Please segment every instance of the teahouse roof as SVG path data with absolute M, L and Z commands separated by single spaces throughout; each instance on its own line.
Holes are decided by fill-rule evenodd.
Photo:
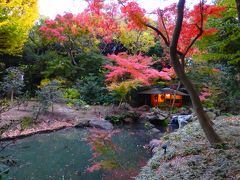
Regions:
M 180 91 L 169 88 L 162 88 L 164 89 L 160 89 L 165 93 L 170 94 L 175 95 L 173 94 L 185 96 L 189 96 L 189 95 Z
M 147 90 L 146 90 L 139 93 L 140 94 L 160 94 L 165 93 L 159 89 L 161 88 L 152 88 Z
M 140 94 L 170 94 L 174 95 L 176 92 L 176 95 L 189 96 L 189 95 L 180 91 L 175 90 L 170 88 L 161 88 L 163 89 L 157 88 L 153 88 L 146 90 L 139 93 Z

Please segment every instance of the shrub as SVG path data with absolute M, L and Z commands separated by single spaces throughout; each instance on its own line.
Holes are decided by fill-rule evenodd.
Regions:
M 52 81 L 41 89 L 41 90 L 36 91 L 38 102 L 39 100 L 39 103 L 37 107 L 32 107 L 34 108 L 33 110 L 35 118 L 36 120 L 38 117 L 39 113 L 41 113 L 43 111 L 47 111 L 50 106 L 51 106 L 53 113 L 53 105 L 55 102 L 59 102 L 62 101 L 62 90 L 60 89 L 59 82 L 55 80 Z
M 33 124 L 33 118 L 31 117 L 23 117 L 22 121 L 21 122 L 21 129 L 23 130 L 27 128 Z
M 139 119 L 140 115 L 138 113 L 132 112 L 125 112 L 115 115 L 108 115 L 104 118 L 114 124 L 119 124 L 124 123 L 124 120 L 128 118 L 131 118 L 133 121 L 137 121 Z
M 99 76 L 95 76 L 92 74 L 90 74 L 90 75 L 78 81 L 77 82 L 75 86 L 76 90 L 77 88 L 80 93 L 81 97 L 81 99 L 84 101 L 88 104 L 92 105 L 93 104 L 110 104 L 113 100 L 113 99 L 109 93 L 108 95 L 108 92 L 105 86 L 104 82 L 103 77 Z
M 80 94 L 77 89 L 71 88 L 67 88 L 69 89 L 66 89 L 63 95 L 63 97 L 66 101 L 68 106 L 72 107 L 73 106 L 75 105 L 76 101 L 78 101 L 79 97 L 80 99 Z

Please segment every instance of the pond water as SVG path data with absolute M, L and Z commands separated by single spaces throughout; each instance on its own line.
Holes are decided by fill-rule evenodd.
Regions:
M 51 180 L 51 179 L 58 180 L 77 180 L 81 179 L 94 180 L 103 179 L 126 180 L 137 175 L 143 165 L 144 166 L 151 155 L 147 150 L 143 148 L 143 145 L 148 144 L 153 137 L 144 130 L 140 128 L 129 127 L 129 128 L 124 127 L 110 138 L 113 144 L 117 146 L 118 150 L 115 154 L 113 158 L 117 161 L 118 165 L 113 168 L 107 169 L 102 169 L 90 172 L 86 170 L 98 161 L 105 158 L 100 156 L 95 159 L 93 157 L 93 151 L 87 140 L 89 135 L 89 131 L 85 129 L 76 129 L 74 128 L 62 130 L 46 134 L 38 134 L 22 139 L 16 141 L 5 149 L 3 153 L 5 155 L 9 155 L 17 161 L 17 165 L 11 167 L 7 179 L 17 179 Z

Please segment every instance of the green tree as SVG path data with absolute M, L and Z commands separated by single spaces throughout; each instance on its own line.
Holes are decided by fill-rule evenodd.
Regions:
M 80 94 L 82 99 L 89 104 L 100 104 L 109 103 L 112 101 L 111 96 L 108 92 L 106 87 L 104 83 L 104 77 L 100 75 L 96 76 L 93 75 L 95 74 L 89 74 L 89 75 L 83 78 L 76 83 L 75 88 L 79 90 Z
M 3 79 L 3 82 L 1 83 L 2 89 L 4 92 L 11 95 L 11 101 L 13 104 L 14 94 L 20 94 L 22 89 L 24 86 L 23 73 L 17 68 L 11 67 L 7 69 L 6 70 L 6 74 Z
M 38 111 L 44 111 L 48 110 L 49 107 L 51 107 L 53 113 L 53 104 L 62 100 L 63 94 L 60 88 L 59 83 L 58 81 L 54 80 L 52 81 L 50 81 L 46 86 L 42 87 L 42 89 L 36 92 L 37 96 L 38 99 L 40 104 L 39 108 L 40 110 Z
M 240 83 L 240 48 L 240 32 L 239 23 L 237 19 L 237 11 L 236 4 L 235 0 L 219 0 L 214 3 L 226 6 L 226 11 L 224 11 L 222 18 L 212 18 L 207 24 L 208 27 L 213 28 L 217 28 L 218 32 L 212 35 L 207 37 L 203 37 L 197 44 L 199 48 L 203 52 L 200 56 L 196 56 L 197 60 L 213 65 L 222 71 L 223 75 L 219 81 L 215 81 L 207 80 L 213 84 L 219 83 L 216 85 L 224 93 L 220 97 L 219 101 L 219 105 L 224 106 L 220 108 L 227 111 L 235 112 L 239 111 L 239 107 L 240 103 L 239 101 L 240 93 L 239 95 Z
M 213 18 L 212 17 L 210 21 L 208 21 L 207 26 L 210 28 L 214 28 L 218 29 L 218 32 L 212 35 L 213 36 L 203 37 L 202 39 L 198 44 L 199 49 L 207 53 L 203 53 L 201 56 L 197 56 L 199 60 L 206 60 L 223 61 L 227 63 L 228 64 L 238 64 L 240 61 L 240 29 L 238 25 L 237 16 L 237 12 L 236 7 L 235 0 L 230 0 L 228 1 L 224 0 L 220 0 L 215 2 L 218 4 L 226 6 L 226 10 L 223 14 L 223 18 Z

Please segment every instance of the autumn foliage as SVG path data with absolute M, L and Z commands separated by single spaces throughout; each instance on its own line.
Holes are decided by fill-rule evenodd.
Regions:
M 137 34 L 133 37 L 140 39 L 141 37 L 141 33 L 147 32 L 146 29 L 150 27 L 155 31 L 156 38 L 160 38 L 162 45 L 169 46 L 172 37 L 177 15 L 177 5 L 173 4 L 163 9 L 156 9 L 153 13 L 158 17 L 155 21 L 146 16 L 146 11 L 139 6 L 137 2 L 128 0 L 119 0 L 118 3 L 113 2 L 109 3 L 104 0 L 86 0 L 88 6 L 83 12 L 76 15 L 68 13 L 62 16 L 58 15 L 54 20 L 46 20 L 44 25 L 40 29 L 47 39 L 57 41 L 61 43 L 67 43 L 72 42 L 77 38 L 81 38 L 78 43 L 75 43 L 76 46 L 85 47 L 87 44 L 92 46 L 96 45 L 100 42 L 108 43 L 114 41 L 122 41 L 129 49 L 134 41 L 129 41 L 126 34 Z M 110 85 L 110 90 L 122 86 L 135 87 L 141 85 L 151 85 L 157 80 L 169 80 L 176 76 L 172 68 L 165 68 L 161 71 L 151 68 L 153 62 L 151 58 L 140 54 L 130 55 L 126 53 L 116 54 L 106 56 L 112 61 L 112 64 L 107 65 L 104 67 L 110 71 L 106 76 L 106 80 Z M 184 18 L 181 32 L 177 48 L 180 53 L 186 57 L 190 56 L 199 51 L 190 44 L 193 42 L 194 38 L 199 39 L 198 35 L 201 30 L 203 36 L 210 35 L 218 30 L 211 28 L 203 30 L 203 27 L 211 16 L 216 17 L 220 17 L 224 8 L 213 5 L 205 5 L 201 6 L 198 4 L 191 9 L 185 8 Z M 151 42 L 152 34 L 148 33 L 142 35 L 147 43 L 142 43 L 142 46 L 145 44 L 152 44 Z M 167 47 L 165 49 L 166 58 L 169 58 Z M 145 47 L 140 47 L 136 45 L 140 50 L 140 52 L 146 49 Z M 139 51 L 132 50 L 132 52 L 139 53 Z M 149 38 L 144 37 L 145 36 L 149 36 Z M 138 43 L 137 39 L 135 44 Z
M 206 5 L 206 4 L 202 7 L 198 4 L 191 9 L 185 8 L 184 17 L 182 28 L 178 44 L 178 51 L 185 53 L 189 56 L 193 54 L 197 49 L 193 48 L 187 49 L 191 43 L 194 37 L 196 37 L 200 30 L 203 25 L 208 21 L 209 17 L 221 17 L 221 13 L 225 8 L 220 6 L 212 5 Z M 167 7 L 162 10 L 158 9 L 153 12 L 157 15 L 157 26 L 153 26 L 165 37 L 165 41 L 161 38 L 162 43 L 169 46 L 173 33 L 175 25 L 177 14 L 177 4 L 175 3 Z M 137 3 L 131 1 L 126 3 L 126 0 L 124 6 L 122 9 L 122 13 L 126 15 L 126 18 L 133 24 L 137 27 L 142 28 L 144 25 L 147 26 L 150 24 L 147 20 L 143 9 L 139 7 Z M 203 31 L 203 36 L 210 35 L 218 30 L 213 28 L 206 29 L 206 27 Z M 200 13 L 201 10 L 203 10 L 203 14 Z
M 150 57 L 144 56 L 140 54 L 138 55 L 129 55 L 125 53 L 121 53 L 117 55 L 108 55 L 108 58 L 112 60 L 115 64 L 116 65 L 107 65 L 104 67 L 110 70 L 109 74 L 106 75 L 106 80 L 110 82 L 115 83 L 120 81 L 132 79 L 133 80 L 137 80 L 143 84 L 144 85 L 151 85 L 156 79 L 171 80 L 171 76 L 174 76 L 173 72 L 169 69 L 165 68 L 161 71 L 159 71 L 150 67 L 153 63 L 152 58 Z
M 45 21 L 45 25 L 40 28 L 40 30 L 43 34 L 48 40 L 55 40 L 59 42 L 64 42 L 69 40 L 70 36 L 75 36 L 79 35 L 86 34 L 88 33 L 88 29 L 83 25 L 81 16 L 76 16 L 71 13 L 66 13 L 66 14 L 62 16 L 58 14 L 54 20 L 49 19 Z
M 90 34 L 92 38 L 101 37 L 105 42 L 110 42 L 114 34 L 114 33 L 118 33 L 119 29 L 116 19 L 116 8 L 115 10 L 116 5 L 112 3 L 113 4 L 105 4 L 101 1 L 88 1 L 88 7 L 81 13 L 75 15 L 71 13 L 67 13 L 62 16 L 58 14 L 54 20 L 46 20 L 44 26 L 40 29 L 46 37 L 51 41 L 54 37 L 61 42 L 68 40 L 69 35 L 72 36 L 80 36 L 86 34 Z

